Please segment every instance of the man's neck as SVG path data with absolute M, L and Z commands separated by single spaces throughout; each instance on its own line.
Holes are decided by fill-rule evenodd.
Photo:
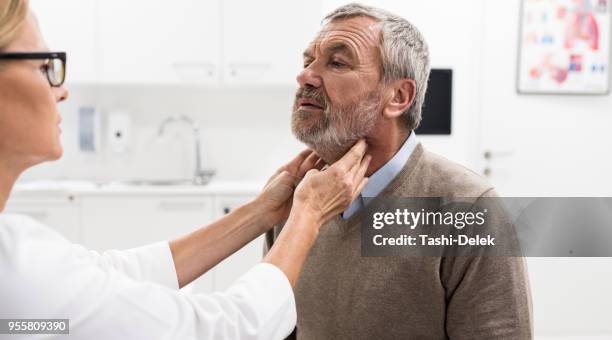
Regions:
M 405 142 L 410 135 L 411 131 L 404 129 L 390 129 L 379 133 L 375 133 L 373 137 L 365 138 L 368 145 L 367 153 L 372 156 L 369 167 L 365 175 L 369 177 L 379 169 L 391 160 Z

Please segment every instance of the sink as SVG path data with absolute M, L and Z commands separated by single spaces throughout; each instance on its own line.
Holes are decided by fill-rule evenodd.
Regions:
M 201 183 L 197 183 L 192 179 L 148 179 L 128 180 L 114 181 L 98 184 L 101 186 L 111 186 L 115 185 L 124 186 L 151 186 L 155 187 L 174 186 L 201 186 L 205 185 L 209 183 L 211 179 L 210 178 L 205 181 Z
M 198 175 L 190 179 L 143 179 L 121 180 L 98 183 L 99 186 L 110 186 L 114 185 L 125 186 L 151 186 L 155 187 L 174 186 L 204 186 L 211 182 L 215 174 L 215 170 L 201 170 Z
M 159 180 L 134 180 L 120 181 L 116 183 L 134 186 L 177 186 L 194 185 L 194 181 L 190 179 L 178 180 L 165 180 L 163 179 Z

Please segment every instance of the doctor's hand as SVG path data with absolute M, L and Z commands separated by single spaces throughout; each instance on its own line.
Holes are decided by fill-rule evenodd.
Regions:
M 293 201 L 288 219 L 274 244 L 264 259 L 265 262 L 275 265 L 284 272 L 292 286 L 295 287 L 302 267 L 310 250 L 317 238 L 322 225 L 347 208 L 362 190 L 367 182 L 365 176 L 371 157 L 365 154 L 367 147 L 365 141 L 360 140 L 349 151 L 346 155 L 332 165 L 321 170 L 316 168 L 308 170 L 304 177 L 295 190 Z
M 307 149 L 299 154 L 292 160 L 277 170 L 274 175 L 270 178 L 262 191 L 255 201 L 260 207 L 262 211 L 261 217 L 264 219 L 264 223 L 270 228 L 284 221 L 287 217 L 291 208 L 293 194 L 295 188 L 309 170 L 316 169 L 321 169 L 325 164 L 314 151 Z
M 367 182 L 365 175 L 371 159 L 371 155 L 366 155 L 367 145 L 364 140 L 360 140 L 337 162 L 321 171 L 317 169 L 310 169 L 295 190 L 291 213 L 300 211 L 300 214 L 307 214 L 315 220 L 315 225 L 320 226 L 349 207 L 351 203 L 363 189 Z

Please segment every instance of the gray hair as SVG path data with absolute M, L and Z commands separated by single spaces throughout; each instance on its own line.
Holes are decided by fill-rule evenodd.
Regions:
M 385 10 L 356 3 L 352 3 L 339 7 L 324 17 L 322 24 L 324 25 L 338 19 L 346 19 L 356 17 L 368 17 L 378 20 L 381 24 L 381 51 L 382 63 L 381 67 L 382 81 L 387 84 L 395 80 L 407 78 L 416 81 L 416 97 L 414 102 L 403 114 L 406 124 L 410 130 L 416 129 L 420 124 L 422 110 L 428 83 L 430 68 L 428 47 L 424 38 L 417 28 L 405 19 Z

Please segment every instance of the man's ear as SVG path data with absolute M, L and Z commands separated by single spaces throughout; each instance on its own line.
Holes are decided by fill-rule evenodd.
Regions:
M 414 103 L 416 96 L 416 81 L 412 79 L 400 79 L 391 83 L 388 87 L 390 97 L 383 110 L 383 116 L 386 118 L 396 118 L 400 116 Z

